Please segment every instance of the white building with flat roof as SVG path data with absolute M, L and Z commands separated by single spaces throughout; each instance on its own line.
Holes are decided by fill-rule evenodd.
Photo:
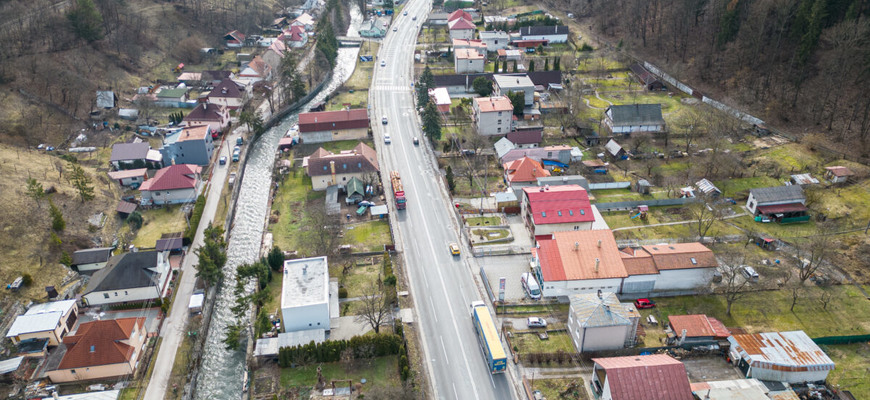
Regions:
M 318 257 L 290 260 L 285 260 L 284 264 L 281 303 L 281 311 L 285 333 L 313 329 L 330 329 L 329 294 L 329 278 L 327 257 Z

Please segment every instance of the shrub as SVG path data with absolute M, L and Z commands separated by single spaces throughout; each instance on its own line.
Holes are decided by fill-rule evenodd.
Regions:
M 197 199 L 192 214 L 189 219 L 189 224 L 188 228 L 185 232 L 184 237 L 184 242 L 187 246 L 191 243 L 198 227 L 202 214 L 204 210 L 206 198 L 201 194 Z
M 56 205 L 51 201 L 49 201 L 50 207 L 50 215 L 52 219 L 52 229 L 56 232 L 62 232 L 65 228 L 65 221 L 62 213 Z
M 143 218 L 138 211 L 134 211 L 128 216 L 127 221 L 128 225 L 130 226 L 132 230 L 137 231 L 142 227 L 143 223 Z
M 343 287 L 340 287 L 339 290 L 339 297 L 340 299 L 347 298 L 348 294 L 347 288 Z
M 22 285 L 25 286 L 29 286 L 32 284 L 33 280 L 31 275 L 26 273 L 22 275 Z
M 70 255 L 65 251 L 63 251 L 58 262 L 68 267 L 72 265 L 73 261 Z
M 397 281 L 397 280 L 396 276 L 391 274 L 386 277 L 383 282 L 387 285 L 390 286 L 395 286 Z

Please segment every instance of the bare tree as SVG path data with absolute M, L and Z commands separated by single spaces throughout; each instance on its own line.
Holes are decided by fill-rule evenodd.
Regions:
M 832 245 L 831 234 L 836 230 L 832 223 L 819 224 L 815 235 L 805 239 L 795 240 L 793 244 L 795 259 L 794 257 L 793 262 L 798 270 L 798 277 L 800 282 L 803 283 L 815 274 L 818 269 L 825 264 L 832 251 Z
M 749 281 L 742 276 L 742 266 L 745 260 L 746 255 L 742 249 L 720 254 L 720 266 L 718 269 L 722 276 L 722 281 L 715 287 L 714 292 L 723 296 L 726 302 L 726 314 L 730 317 L 733 304 L 742 298 L 747 292 Z
M 823 290 L 819 295 L 818 297 L 818 301 L 823 304 L 823 308 L 825 311 L 827 307 L 831 300 L 833 300 L 833 292 L 830 290 Z
M 320 254 L 329 256 L 334 255 L 337 248 L 341 240 L 341 230 L 340 215 L 329 215 L 324 202 L 318 201 L 307 207 L 306 218 L 307 231 L 303 236 L 303 245 L 309 254 Z
M 716 202 L 711 196 L 702 195 L 697 202 L 690 204 L 689 209 L 692 216 L 693 224 L 696 228 L 701 241 L 703 240 L 716 222 L 721 221 L 724 215 L 722 203 Z
M 363 292 L 360 298 L 360 308 L 359 313 L 355 318 L 357 322 L 370 324 L 375 333 L 379 333 L 379 329 L 389 321 L 391 312 L 390 301 L 383 283 L 379 279 L 375 282 L 370 282 L 363 288 Z

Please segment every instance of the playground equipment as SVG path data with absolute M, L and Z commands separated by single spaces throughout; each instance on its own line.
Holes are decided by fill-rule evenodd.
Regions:
M 629 218 L 632 219 L 632 220 L 639 217 L 643 220 L 646 221 L 648 217 L 648 206 L 646 205 L 640 205 L 635 208 L 633 208 L 631 212 L 632 216 Z

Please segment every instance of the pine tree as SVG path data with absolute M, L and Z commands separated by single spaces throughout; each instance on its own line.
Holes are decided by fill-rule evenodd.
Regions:
M 70 180 L 80 196 L 83 203 L 92 200 L 95 196 L 91 178 L 80 165 L 71 163 L 71 167 Z
M 516 73 L 517 71 L 517 62 L 518 61 L 514 60 L 512 66 L 512 72 Z
M 554 61 L 554 65 L 553 69 L 557 71 L 561 70 L 560 69 L 560 63 L 561 57 L 557 56 L 556 57 Z
M 75 7 L 66 15 L 70 22 L 76 35 L 85 40 L 91 42 L 102 39 L 103 35 L 102 30 L 103 19 L 93 0 L 77 0 Z
M 545 58 L 544 72 L 545 71 L 549 71 L 550 64 L 549 63 L 549 58 Z
M 437 141 L 441 139 L 442 131 L 441 133 L 440 114 L 433 102 L 429 102 L 424 109 L 423 118 L 423 130 L 432 141 Z
M 534 72 L 535 70 L 535 61 L 533 60 L 532 59 L 529 63 L 528 72 Z

